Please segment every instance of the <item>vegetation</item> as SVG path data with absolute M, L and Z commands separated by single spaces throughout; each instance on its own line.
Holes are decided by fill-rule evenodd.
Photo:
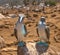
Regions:
M 49 0 L 47 0 L 45 3 L 45 5 L 49 5 L 48 4 L 51 6 L 55 6 L 56 5 L 56 1 L 52 0 L 47 1 Z
M 32 5 L 36 5 L 36 2 L 37 1 L 33 0 Z
M 29 0 L 25 0 L 22 2 L 26 5 L 30 4 L 29 3 Z

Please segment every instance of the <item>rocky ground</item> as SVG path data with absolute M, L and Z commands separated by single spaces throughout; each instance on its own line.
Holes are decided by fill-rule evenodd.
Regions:
M 26 41 L 34 41 L 40 39 L 38 37 L 37 30 L 37 26 L 41 16 L 45 16 L 46 18 L 46 22 L 50 29 L 50 40 L 49 38 L 50 43 L 49 47 L 45 53 L 42 53 L 42 55 L 46 54 L 47 55 L 60 55 L 60 7 L 55 8 L 57 7 L 49 7 L 51 8 L 48 7 L 46 8 L 44 14 L 42 11 L 36 12 L 30 10 L 28 13 L 29 16 L 27 17 L 29 18 L 25 18 L 24 21 L 25 24 L 27 29 L 28 33 L 26 37 L 27 37 Z M 5 45 L 3 48 L 2 47 L 0 52 L 2 53 L 0 55 L 6 55 L 4 54 L 9 55 L 17 55 L 17 39 L 15 38 L 14 31 L 15 23 L 17 22 L 18 18 L 18 14 L 22 13 L 26 14 L 27 13 L 25 9 L 18 9 L 20 10 L 12 9 L 14 10 L 9 9 L 11 10 L 6 10 L 6 12 L 2 12 L 4 11 L 2 9 L 0 12 L 6 16 L 9 14 L 13 14 L 13 13 L 17 15 L 17 17 L 13 18 L 4 18 L 0 19 L 0 36 L 4 39 Z M 28 50 L 31 46 L 31 49 L 32 47 L 33 49 L 32 45 L 33 47 L 34 45 L 27 43 Z M 28 47 L 29 45 L 30 47 Z

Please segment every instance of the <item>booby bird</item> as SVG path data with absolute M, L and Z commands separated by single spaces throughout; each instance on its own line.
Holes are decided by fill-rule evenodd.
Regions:
M 41 20 L 39 21 L 38 28 L 38 33 L 41 41 L 44 42 L 48 42 L 49 40 L 49 33 L 48 35 L 49 31 L 49 29 L 48 31 L 49 27 L 48 29 L 45 21 L 45 17 L 41 17 Z
M 24 14 L 19 14 L 19 18 L 17 22 L 14 30 L 15 30 L 14 33 L 15 31 L 15 35 L 17 39 L 19 42 L 22 41 L 26 34 L 26 30 L 25 26 L 23 22 L 23 20 L 25 16 Z

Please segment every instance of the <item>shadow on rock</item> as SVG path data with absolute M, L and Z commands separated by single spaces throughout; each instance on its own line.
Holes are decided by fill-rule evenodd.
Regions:
M 28 52 L 28 50 L 26 46 L 21 47 L 19 46 L 18 45 L 17 55 L 27 55 L 24 53 Z
M 46 52 L 49 46 L 47 43 L 39 42 L 36 44 L 36 49 L 38 53 L 38 55 L 40 55 Z

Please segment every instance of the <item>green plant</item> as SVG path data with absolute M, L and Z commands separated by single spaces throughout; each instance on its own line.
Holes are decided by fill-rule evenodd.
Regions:
M 25 5 L 28 5 L 29 4 L 29 0 L 25 0 L 23 1 Z
M 45 5 L 49 5 L 48 4 L 51 6 L 55 6 L 56 5 L 56 1 L 52 0 L 47 1 L 49 0 L 47 0 L 45 3 Z
M 36 2 L 37 1 L 33 0 L 32 5 L 36 5 Z

